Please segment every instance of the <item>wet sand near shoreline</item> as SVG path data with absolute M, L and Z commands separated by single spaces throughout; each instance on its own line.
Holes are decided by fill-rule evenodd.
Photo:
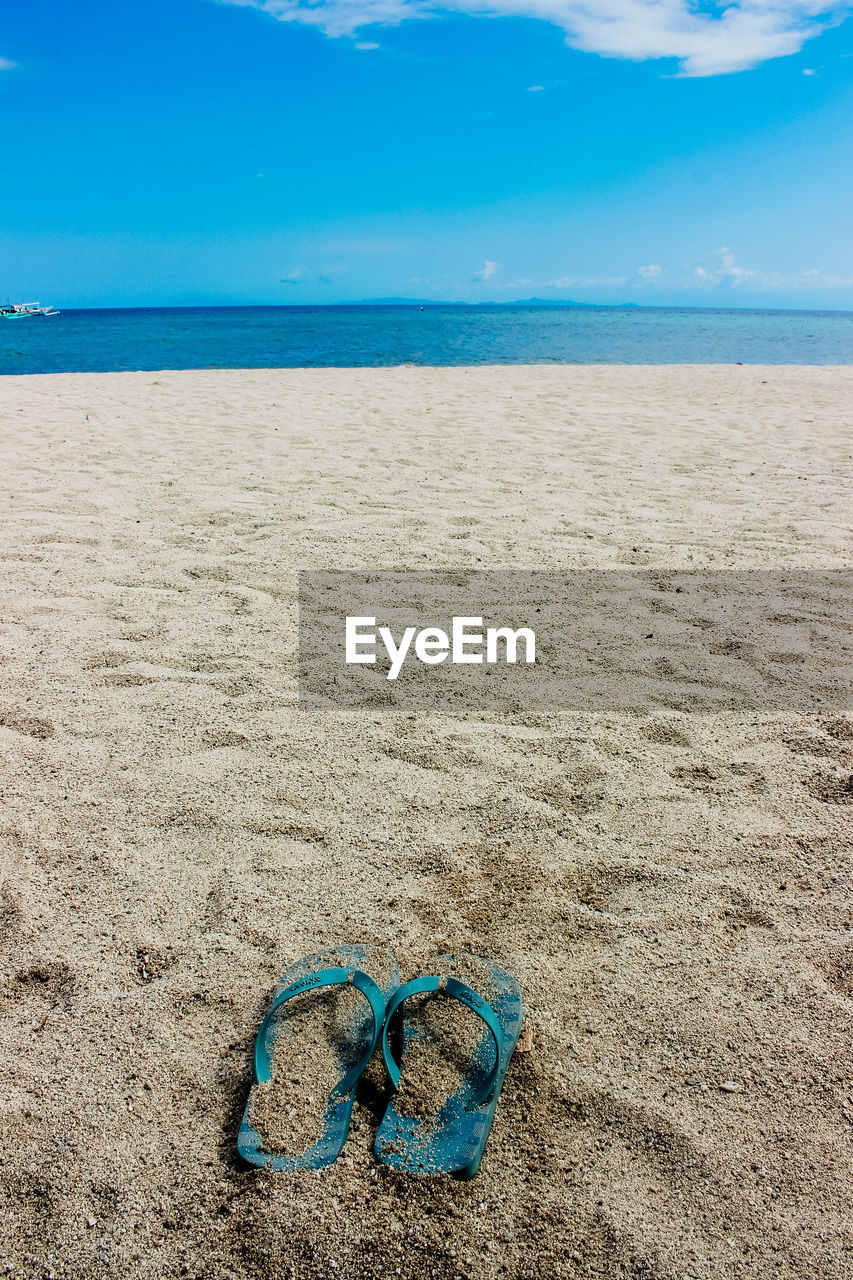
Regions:
M 853 716 L 848 708 L 707 714 L 657 709 L 582 715 L 568 707 L 512 718 L 299 706 L 296 679 L 297 572 L 301 569 L 841 568 L 849 565 L 852 366 L 533 366 L 529 367 L 199 371 L 10 377 L 0 380 L 2 606 L 0 704 L 0 1265 L 10 1277 L 274 1277 L 665 1280 L 841 1280 L 853 1270 L 853 848 Z M 512 1063 L 481 1172 L 471 1183 L 406 1178 L 378 1165 L 370 1150 L 387 1095 L 378 1061 L 362 1081 L 349 1140 L 338 1163 L 314 1175 L 247 1171 L 236 1158 L 236 1133 L 250 1084 L 253 1036 L 279 976 L 294 959 L 338 942 L 390 945 L 407 979 L 451 950 L 493 957 L 520 979 L 534 1044 Z

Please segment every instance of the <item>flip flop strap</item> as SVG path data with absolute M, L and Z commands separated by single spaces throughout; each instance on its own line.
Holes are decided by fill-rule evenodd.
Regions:
M 388 1005 L 382 1033 L 382 1051 L 386 1068 L 394 1088 L 398 1088 L 402 1072 L 400 1066 L 394 1059 L 388 1044 L 388 1031 L 393 1015 L 406 999 L 417 994 L 441 990 L 459 1001 L 478 1015 L 485 1024 L 491 1034 L 495 1047 L 495 1060 L 483 1085 L 466 1104 L 466 1109 L 473 1110 L 482 1104 L 491 1094 L 501 1061 L 503 1048 L 503 1030 L 490 1004 L 472 988 L 452 977 L 427 976 L 411 980 L 398 988 Z
M 350 985 L 361 992 L 369 1002 L 373 1017 L 373 1029 L 367 1049 L 360 1059 L 343 1077 L 329 1094 L 329 1101 L 339 1101 L 348 1096 L 374 1051 L 385 1016 L 385 1000 L 381 991 L 370 976 L 358 969 L 330 968 L 315 971 L 293 982 L 273 1000 L 260 1026 L 255 1044 L 254 1062 L 256 1082 L 265 1083 L 271 1079 L 271 1064 L 266 1045 L 266 1033 L 270 1023 L 277 1010 L 287 1001 L 310 990 L 339 985 Z

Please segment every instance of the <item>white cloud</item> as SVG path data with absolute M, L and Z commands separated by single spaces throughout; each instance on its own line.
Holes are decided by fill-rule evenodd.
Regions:
M 631 283 L 636 277 L 626 276 L 609 276 L 575 277 L 563 276 L 544 282 L 550 287 L 563 290 L 568 289 L 595 288 L 621 288 Z
M 712 252 L 711 257 L 719 259 L 719 263 L 709 267 L 695 266 L 694 273 L 697 282 L 703 285 L 738 287 L 746 283 L 755 284 L 759 283 L 762 273 L 755 269 L 741 267 L 736 264 L 731 251 L 725 246 Z
M 816 269 L 807 269 L 794 273 L 739 266 L 730 248 L 722 247 L 707 256 L 702 263 L 694 265 L 687 275 L 676 276 L 666 282 L 677 288 L 729 290 L 740 290 L 746 287 L 752 292 L 782 290 L 790 292 L 847 289 L 853 284 L 853 277 L 829 274 Z
M 0 57 L 0 71 L 14 69 L 17 65 L 16 63 L 3 57 Z
M 607 57 L 635 60 L 677 59 L 682 76 L 708 76 L 750 69 L 767 60 L 796 53 L 809 38 L 846 17 L 853 9 L 853 0 L 736 0 L 732 3 L 708 3 L 702 6 L 690 0 L 539 0 L 219 0 L 259 9 L 282 21 L 295 21 L 314 26 L 331 36 L 349 35 L 366 25 L 396 25 L 406 20 L 460 12 L 473 16 L 539 18 L 563 29 L 570 47 Z
M 373 51 L 378 49 L 381 47 L 377 42 L 361 41 L 355 43 L 355 49 L 359 51 Z
M 316 272 L 305 268 L 296 268 L 289 271 L 279 279 L 282 284 L 294 286 L 310 283 L 314 284 L 329 285 L 334 282 L 334 277 L 346 270 L 345 266 L 340 265 L 327 268 L 320 272 Z
M 739 265 L 729 247 L 721 247 L 705 256 L 700 262 L 688 263 L 679 268 L 667 268 L 657 263 L 639 267 L 632 275 L 606 277 L 602 276 L 562 276 L 538 283 L 562 291 L 614 290 L 635 292 L 640 295 L 652 288 L 659 298 L 662 287 L 668 296 L 686 292 L 693 294 L 698 290 L 721 293 L 734 291 L 752 294 L 780 292 L 804 294 L 848 290 L 853 284 L 853 276 L 833 275 L 813 268 L 795 272 L 773 271 Z
M 495 261 L 486 259 L 483 266 L 480 271 L 476 272 L 473 278 L 478 281 L 484 282 L 492 278 L 499 269 L 499 264 Z
M 810 269 L 795 273 L 790 273 L 741 267 L 735 261 L 731 250 L 724 247 L 713 252 L 709 257 L 720 259 L 716 264 L 709 262 L 707 266 L 698 265 L 694 269 L 691 284 L 707 288 L 738 289 L 747 286 L 753 291 L 771 291 L 775 290 L 802 291 L 848 289 L 853 283 L 853 277 L 832 275 L 815 269 Z
M 544 86 L 536 84 L 529 87 L 527 91 L 533 93 L 540 92 L 544 91 Z

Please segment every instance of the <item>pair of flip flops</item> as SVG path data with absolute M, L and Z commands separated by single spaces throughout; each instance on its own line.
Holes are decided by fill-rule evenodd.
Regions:
M 254 1050 L 255 1083 L 246 1105 L 238 1137 L 238 1152 L 247 1163 L 274 1170 L 318 1169 L 337 1158 L 347 1137 L 357 1083 L 380 1042 L 387 1072 L 394 1090 L 376 1136 L 374 1151 L 380 1161 L 403 1172 L 449 1175 L 468 1180 L 477 1172 L 492 1124 L 501 1087 L 522 1027 L 521 991 L 515 979 L 496 964 L 476 957 L 446 956 L 439 959 L 440 974 L 417 978 L 402 985 L 394 956 L 380 947 L 340 946 L 300 960 L 284 973 L 259 1029 Z M 280 1035 L 289 1022 L 282 1007 L 295 998 L 323 990 L 345 996 L 334 1030 L 330 1028 L 324 1052 L 337 1081 L 313 1121 L 310 1146 L 299 1154 L 276 1154 L 274 1138 L 264 1137 L 253 1096 L 272 1087 L 273 1076 L 287 1070 L 288 1040 L 295 1049 L 293 1035 Z M 398 1104 L 405 1097 L 407 1066 L 442 1048 L 419 1013 L 437 993 L 463 1006 L 448 1025 L 464 1024 L 466 1036 L 450 1078 L 453 1086 L 445 1095 L 438 1086 L 442 1075 L 439 1061 L 434 1104 L 426 1110 Z M 292 1080 L 299 1086 L 300 1059 L 296 1053 Z M 481 990 L 454 976 L 454 972 L 468 976 Z M 451 1010 L 444 1008 L 444 1027 Z

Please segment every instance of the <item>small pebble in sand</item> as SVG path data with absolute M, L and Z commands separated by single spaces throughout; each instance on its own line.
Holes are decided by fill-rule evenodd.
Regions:
M 534 1044 L 534 1035 L 532 1025 L 524 1025 L 516 1047 L 516 1052 L 520 1054 L 525 1054 L 532 1051 Z

